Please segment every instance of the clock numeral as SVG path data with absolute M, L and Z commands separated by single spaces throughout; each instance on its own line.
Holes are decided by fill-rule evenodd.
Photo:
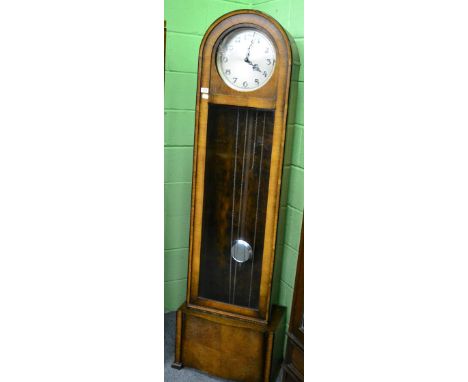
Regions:
M 265 76 L 266 78 L 268 73 L 265 71 L 263 71 L 264 78 Z
M 226 69 L 225 72 L 226 75 L 230 75 L 231 74 L 231 70 L 230 69 Z
M 228 60 L 227 56 L 222 56 L 222 60 L 225 64 L 226 62 L 227 64 Z
M 266 59 L 266 61 L 267 65 L 271 65 L 272 62 L 271 59 Z
M 228 48 L 229 51 L 231 51 L 235 48 L 231 45 L 229 45 Z
M 257 79 L 256 77 L 255 82 L 257 85 L 257 87 L 260 83 L 258 77 Z
M 240 41 L 241 41 L 239 37 L 235 39 L 234 42 L 236 43 L 240 43 Z
M 243 83 L 243 87 L 246 88 L 247 88 L 248 84 L 247 81 L 244 81 Z
M 235 84 L 238 78 L 236 77 L 235 78 L 234 76 L 233 81 Z

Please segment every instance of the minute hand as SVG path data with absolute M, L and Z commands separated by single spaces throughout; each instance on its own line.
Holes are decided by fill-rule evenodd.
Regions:
M 254 32 L 252 38 L 251 42 L 249 46 L 247 54 L 244 61 L 250 63 L 249 59 L 250 55 L 250 51 L 254 41 L 255 33 L 257 32 Z

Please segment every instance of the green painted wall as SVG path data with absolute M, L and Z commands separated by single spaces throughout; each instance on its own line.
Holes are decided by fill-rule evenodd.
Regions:
M 253 8 L 264 12 L 276 18 L 294 38 L 298 47 L 302 63 L 304 42 L 303 25 L 303 0 L 231 0 L 165 0 L 165 17 L 167 24 L 165 91 L 165 245 L 165 311 L 175 311 L 185 299 L 188 251 L 192 164 L 197 63 L 199 45 L 206 30 L 215 19 L 228 12 L 238 9 Z M 293 84 L 297 91 L 297 108 L 289 115 L 288 139 L 291 144 L 287 150 L 291 150 L 290 160 L 285 162 L 283 182 L 289 185 L 288 193 L 282 198 L 282 211 L 285 217 L 284 232 L 279 233 L 277 247 L 277 256 L 280 267 L 277 277 L 277 290 L 274 297 L 274 301 L 288 307 L 288 320 L 295 274 L 303 210 L 304 178 L 304 116 L 303 97 L 304 81 L 303 68 L 301 67 L 299 81 Z

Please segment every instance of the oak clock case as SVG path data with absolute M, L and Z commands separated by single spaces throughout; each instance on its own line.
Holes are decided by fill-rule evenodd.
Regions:
M 279 23 L 259 11 L 247 10 L 232 12 L 215 21 L 207 31 L 200 46 L 195 127 L 195 135 L 187 294 L 186 302 L 177 311 L 176 353 L 173 367 L 191 366 L 226 379 L 248 381 L 268 381 L 274 378 L 281 364 L 285 308 L 271 304 L 276 239 L 290 86 L 298 71 L 297 49 Z

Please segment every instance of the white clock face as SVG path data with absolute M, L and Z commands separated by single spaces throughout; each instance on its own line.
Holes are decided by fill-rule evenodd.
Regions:
M 239 91 L 252 91 L 258 89 L 267 83 L 273 73 L 276 61 L 276 53 L 273 45 L 270 39 L 263 33 L 255 29 L 249 28 L 241 28 L 229 33 L 223 40 L 218 48 L 216 60 L 219 74 L 227 85 L 232 88 Z

